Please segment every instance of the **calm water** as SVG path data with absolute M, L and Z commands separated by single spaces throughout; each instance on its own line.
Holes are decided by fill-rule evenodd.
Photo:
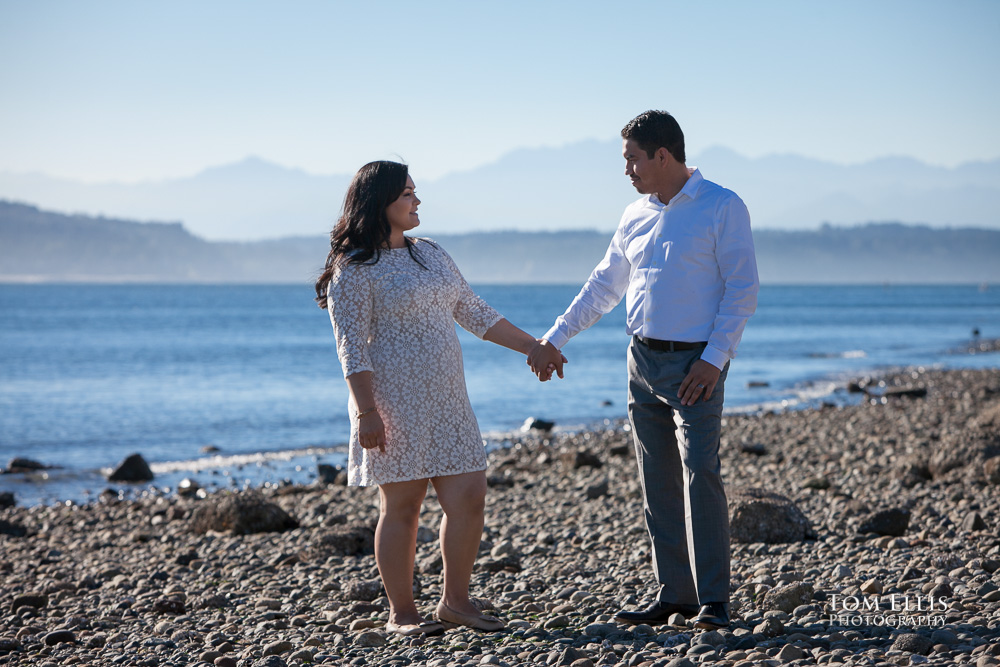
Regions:
M 138 451 L 154 465 L 158 487 L 170 486 L 188 475 L 207 485 L 233 485 L 288 478 L 307 481 L 318 461 L 339 463 L 344 456 L 337 448 L 348 438 L 347 397 L 326 312 L 314 307 L 310 288 L 291 286 L 0 286 L 0 465 L 18 455 L 61 467 L 38 477 L 0 476 L 0 490 L 14 490 L 20 505 L 63 499 L 85 500 L 108 486 L 99 471 Z M 838 382 L 869 370 L 893 365 L 999 366 L 1000 355 L 954 355 L 977 327 L 984 338 L 1000 338 L 1000 289 L 993 287 L 764 287 L 726 385 L 728 410 L 801 405 L 839 397 Z M 624 309 L 620 307 L 566 346 L 567 379 L 539 384 L 518 354 L 480 341 L 460 330 L 469 392 L 482 429 L 490 436 L 515 429 L 530 415 L 554 420 L 566 429 L 624 416 L 626 408 Z M 575 295 L 578 286 L 478 286 L 477 291 L 518 326 L 540 336 Z M 217 458 L 201 453 L 206 445 L 220 448 Z M 769 383 L 767 388 L 748 388 L 750 381 Z

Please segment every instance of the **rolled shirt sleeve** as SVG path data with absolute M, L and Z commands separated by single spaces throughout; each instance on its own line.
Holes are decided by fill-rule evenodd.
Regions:
M 563 315 L 559 317 L 543 338 L 560 350 L 572 337 L 591 326 L 620 303 L 628 287 L 630 275 L 630 264 L 625 253 L 620 225 L 601 262 L 597 265 L 580 291 Z

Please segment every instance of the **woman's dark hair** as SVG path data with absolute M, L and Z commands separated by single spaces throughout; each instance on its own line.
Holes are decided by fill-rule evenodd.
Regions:
M 351 263 L 376 263 L 379 259 L 381 250 L 388 247 L 391 231 L 391 227 L 385 213 L 387 207 L 401 196 L 406 186 L 408 175 L 408 165 L 389 161 L 375 161 L 361 167 L 352 180 L 346 193 L 341 216 L 330 234 L 330 249 L 323 272 L 315 283 L 316 300 L 320 308 L 326 308 L 328 287 L 336 265 L 341 255 L 350 254 Z M 417 263 L 423 265 L 414 253 L 412 240 L 406 239 L 408 251 Z
M 664 111 L 649 110 L 641 114 L 629 122 L 621 132 L 621 138 L 634 140 L 639 147 L 646 152 L 648 158 L 652 159 L 658 148 L 665 147 L 675 160 L 681 163 L 686 163 L 685 147 L 683 133 L 675 118 L 670 114 Z

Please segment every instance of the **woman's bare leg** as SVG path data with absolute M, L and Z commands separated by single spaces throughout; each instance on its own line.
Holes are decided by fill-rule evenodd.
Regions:
M 418 624 L 425 621 L 417 611 L 413 596 L 413 575 L 419 514 L 427 488 L 427 479 L 383 484 L 380 488 L 380 516 L 375 535 L 375 552 L 377 564 L 390 605 L 390 621 L 399 625 Z
M 444 580 L 441 599 L 448 607 L 465 614 L 478 615 L 479 611 L 473 606 L 469 598 L 469 585 L 474 564 L 479 548 L 484 522 L 485 497 L 487 485 L 484 471 L 463 474 L 437 477 L 431 480 L 444 513 L 441 525 L 440 540 L 444 565 Z

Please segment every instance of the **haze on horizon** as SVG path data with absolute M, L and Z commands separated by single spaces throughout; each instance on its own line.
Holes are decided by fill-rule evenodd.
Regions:
M 0 108 L 0 173 L 40 174 L 87 183 L 132 183 L 181 178 L 252 156 L 314 174 L 349 174 L 369 159 L 402 158 L 429 181 L 488 165 L 521 148 L 568 146 L 591 139 L 610 141 L 627 120 L 646 108 L 664 108 L 677 115 L 687 135 L 689 155 L 720 145 L 750 158 L 789 153 L 848 166 L 888 156 L 904 156 L 944 168 L 1000 158 L 1000 89 L 991 84 L 1000 55 L 1000 4 L 984 0 L 955 3 L 916 1 L 799 3 L 793 1 L 684 3 L 639 1 L 624 10 L 610 3 L 426 3 L 240 2 L 236 1 L 152 3 L 0 0 L 0 85 L 6 101 Z

